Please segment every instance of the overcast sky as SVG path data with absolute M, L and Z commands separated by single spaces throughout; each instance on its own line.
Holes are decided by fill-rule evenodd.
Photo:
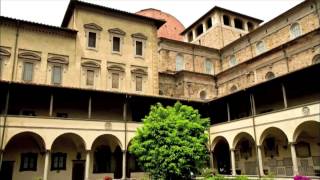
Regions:
M 202 15 L 212 8 L 215 5 L 241 13 L 258 18 L 265 21 L 268 21 L 273 18 L 298 4 L 304 0 L 83 0 L 88 2 L 122 10 L 134 13 L 142 9 L 149 8 L 155 8 L 173 15 L 180 20 L 185 27 L 187 27 L 195 21 Z M 43 23 L 51 25 L 60 26 L 69 1 L 70 0 L 0 0 L 0 14 L 3 16 Z

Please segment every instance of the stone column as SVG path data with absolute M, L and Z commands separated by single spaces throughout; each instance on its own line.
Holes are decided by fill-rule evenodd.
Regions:
M 45 155 L 44 167 L 43 176 L 43 180 L 47 180 L 48 178 L 47 179 L 48 175 L 48 169 L 49 165 L 50 151 L 48 150 L 46 150 Z
M 298 169 L 297 160 L 295 148 L 295 144 L 294 143 L 290 143 L 291 150 L 291 154 L 293 166 L 293 175 L 298 175 L 299 173 Z
M 235 158 L 235 149 L 230 149 L 231 155 L 231 159 L 232 171 L 232 175 L 235 176 L 236 174 Z
M 123 151 L 123 155 L 122 170 L 122 179 L 126 179 L 126 150 Z
M 89 174 L 90 170 L 89 172 L 90 168 L 90 152 L 88 149 L 86 152 L 86 156 L 85 171 L 85 180 L 89 180 Z
M 261 176 L 264 176 L 263 167 L 263 161 L 262 157 L 261 148 L 263 146 L 259 145 L 257 147 L 258 156 L 258 160 L 260 173 Z

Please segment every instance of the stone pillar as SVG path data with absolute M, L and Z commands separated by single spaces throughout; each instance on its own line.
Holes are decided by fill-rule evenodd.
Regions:
M 297 160 L 295 148 L 295 144 L 294 143 L 290 143 L 291 150 L 291 154 L 293 166 L 293 175 L 298 175 L 299 173 L 298 169 Z
M 264 176 L 263 167 L 263 162 L 261 150 L 261 145 L 258 145 L 257 148 L 258 155 L 258 159 L 260 174 L 262 176 Z
M 235 176 L 236 174 L 235 158 L 235 149 L 231 149 L 230 152 L 231 150 L 231 159 L 232 171 L 232 175 Z
M 86 156 L 85 171 L 85 180 L 89 180 L 89 174 L 90 170 L 89 172 L 90 168 L 90 152 L 88 149 L 86 152 Z
M 43 180 L 47 180 L 48 178 L 47 179 L 48 175 L 49 161 L 50 155 L 50 151 L 48 150 L 46 150 L 45 155 L 44 169 L 43 174 Z
M 126 150 L 123 151 L 123 155 L 122 170 L 122 179 L 126 179 Z

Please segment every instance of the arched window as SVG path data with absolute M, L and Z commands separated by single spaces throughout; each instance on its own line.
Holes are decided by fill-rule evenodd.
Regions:
M 301 29 L 299 24 L 297 23 L 295 23 L 291 25 L 290 29 L 291 35 L 291 39 L 293 39 L 301 35 Z
M 180 54 L 179 53 L 176 57 L 176 71 L 180 71 L 184 69 L 184 60 L 182 55 Z
M 320 54 L 318 55 L 317 55 L 313 58 L 313 62 L 311 63 L 315 64 L 319 64 L 320 62 Z
M 233 92 L 237 91 L 237 87 L 238 86 L 234 85 L 230 88 L 230 92 Z
M 261 54 L 262 53 L 266 50 L 265 45 L 263 41 L 258 41 L 260 42 L 257 42 L 256 46 L 256 50 L 257 54 Z
M 205 92 L 204 90 L 200 92 L 200 98 L 204 100 L 205 98 L 206 100 L 207 96 L 206 90 Z
M 272 72 L 268 72 L 267 74 L 266 72 L 265 79 L 268 80 L 275 78 L 275 74 Z
M 236 65 L 237 64 L 237 60 L 235 56 L 233 55 L 232 55 L 229 60 L 229 66 L 232 67 Z

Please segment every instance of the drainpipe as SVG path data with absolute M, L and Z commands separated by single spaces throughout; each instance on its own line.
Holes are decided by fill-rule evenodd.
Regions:
M 262 176 L 260 167 L 259 162 L 260 164 L 258 154 L 259 154 L 258 151 L 257 139 L 256 130 L 255 119 L 256 111 L 255 106 L 254 95 L 252 94 L 250 94 L 250 102 L 251 106 L 252 118 L 253 129 L 254 133 L 255 149 L 256 155 L 257 157 L 256 162 L 258 166 L 258 175 L 259 179 L 261 179 L 261 175 Z
M 6 97 L 6 101 L 4 115 L 4 120 L 3 124 L 2 137 L 0 147 L 0 171 L 1 171 L 3 159 L 4 149 L 3 144 L 4 146 L 4 140 L 5 132 L 7 121 L 8 110 L 9 106 L 10 92 L 10 88 L 14 78 L 15 71 L 16 67 L 15 69 L 17 58 L 17 47 L 19 35 L 20 25 L 20 21 L 17 21 L 16 28 L 16 36 L 15 43 L 14 54 L 13 65 L 11 77 L 11 80 L 9 81 L 7 94 Z

